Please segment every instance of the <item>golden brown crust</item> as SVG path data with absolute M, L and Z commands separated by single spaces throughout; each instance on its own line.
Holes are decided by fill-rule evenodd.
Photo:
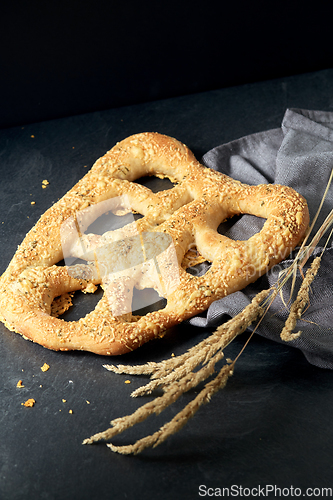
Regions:
M 175 139 L 155 133 L 144 133 L 132 136 L 119 143 L 95 163 L 91 170 L 58 202 L 45 212 L 37 223 L 26 236 L 0 280 L 0 317 L 7 327 L 48 348 L 56 350 L 88 350 L 99 354 L 116 355 L 135 349 L 149 340 L 162 335 L 166 329 L 208 308 L 212 302 L 244 287 L 284 259 L 303 237 L 309 222 L 307 204 L 303 197 L 289 187 L 277 185 L 249 186 L 200 165 L 188 148 Z M 126 313 L 124 292 L 115 292 L 115 282 L 110 285 L 111 294 L 118 294 L 118 306 L 124 310 L 124 314 L 113 315 L 106 292 L 93 312 L 76 322 L 67 322 L 51 315 L 54 298 L 79 290 L 89 291 L 102 281 L 100 275 L 82 266 L 77 275 L 64 266 L 55 266 L 63 257 L 60 230 L 65 221 L 88 207 L 96 207 L 95 218 L 102 201 L 127 194 L 132 209 L 144 216 L 134 224 L 139 235 L 151 233 L 165 234 L 172 238 L 178 262 L 179 278 L 178 286 L 167 297 L 167 307 L 139 318 Z M 263 230 L 246 241 L 233 241 L 216 232 L 219 224 L 228 217 L 244 213 L 249 213 L 266 219 Z M 196 247 L 203 258 L 213 263 L 208 272 L 202 277 L 193 276 L 180 267 L 185 255 L 190 247 Z M 154 193 L 133 181 L 147 175 L 167 177 L 177 184 L 171 190 Z M 127 275 L 121 285 L 145 287 L 145 282 L 138 283 L 132 276 Z M 101 237 L 90 236 L 89 244 L 93 250 Z

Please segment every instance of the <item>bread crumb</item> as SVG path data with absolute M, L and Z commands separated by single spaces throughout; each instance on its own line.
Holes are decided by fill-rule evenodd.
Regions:
M 16 387 L 21 388 L 25 387 L 24 386 L 22 380 L 19 380 L 17 383 Z
M 90 404 L 90 401 L 86 400 L 86 403 L 89 404 Z
M 20 404 L 26 407 L 33 407 L 36 402 L 33 398 L 29 398 L 26 402 L 25 400 L 25 403 L 22 403 Z
M 33 135 L 31 135 L 31 138 L 35 138 L 35 136 Z
M 31 205 L 35 205 L 36 202 L 35 201 L 31 201 Z
M 73 414 L 73 410 L 70 409 L 69 412 L 69 414 Z
M 41 368 L 42 371 L 45 372 L 49 370 L 50 366 L 46 363 L 44 363 L 44 364 Z
M 62 399 L 62 402 L 65 403 L 68 401 L 66 399 Z
M 125 380 L 125 384 L 129 384 L 132 382 L 129 380 Z

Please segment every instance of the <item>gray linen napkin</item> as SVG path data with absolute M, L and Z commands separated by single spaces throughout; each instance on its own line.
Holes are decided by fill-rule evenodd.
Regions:
M 254 134 L 217 147 L 205 154 L 203 158 L 203 164 L 248 184 L 275 183 L 291 186 L 304 196 L 308 202 L 311 220 L 316 213 L 333 167 L 333 113 L 295 109 L 287 109 L 280 128 Z M 324 253 L 320 269 L 311 287 L 310 305 L 298 322 L 295 331 L 302 330 L 302 337 L 287 343 L 302 351 L 310 363 L 320 367 L 333 369 L 333 247 L 330 243 Z M 260 290 L 268 288 L 276 282 L 280 271 L 290 265 L 291 260 L 286 260 L 261 278 L 241 291 L 213 303 L 205 314 L 189 320 L 190 324 L 200 327 L 216 327 L 242 310 Z M 288 316 L 288 312 L 282 300 L 278 296 L 256 333 L 281 343 L 280 333 Z M 244 240 L 262 228 L 262 220 L 249 215 L 245 215 L 219 228 L 230 238 Z M 333 185 L 329 191 L 315 228 L 316 230 L 333 207 Z M 284 287 L 284 297 L 287 303 L 290 293 L 290 283 Z M 192 273 L 205 273 L 205 265 L 202 265 Z M 302 278 L 298 275 L 296 285 L 300 284 Z M 314 255 L 322 251 L 320 245 Z

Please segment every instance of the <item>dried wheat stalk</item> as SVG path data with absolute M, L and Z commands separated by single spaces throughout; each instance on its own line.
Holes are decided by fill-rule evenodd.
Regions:
M 138 374 L 151 374 L 153 381 L 131 394 L 135 396 L 150 393 L 159 386 L 164 390 L 163 395 L 143 405 L 131 415 L 116 419 L 111 422 L 112 427 L 87 439 L 82 443 L 87 444 L 102 440 L 108 440 L 130 427 L 144 420 L 152 414 L 158 414 L 174 402 L 183 394 L 213 375 L 216 363 L 222 359 L 224 355 L 223 350 L 235 337 L 243 332 L 254 321 L 263 314 L 264 310 L 259 304 L 269 295 L 270 290 L 264 290 L 258 294 L 248 306 L 238 315 L 219 327 L 211 336 L 192 348 L 184 354 L 158 363 L 148 363 L 142 366 L 119 366 L 105 365 L 106 368 L 117 373 Z M 168 423 L 162 427 L 154 434 L 138 441 L 133 445 L 118 447 L 108 444 L 111 449 L 123 454 L 138 453 L 148 446 L 156 446 L 162 442 L 170 435 L 178 431 L 195 413 L 201 405 L 209 401 L 213 394 L 223 387 L 233 372 L 234 363 L 223 366 L 219 373 L 214 379 L 207 383 L 194 400 L 190 403 Z M 201 368 L 197 371 L 193 372 L 200 364 Z

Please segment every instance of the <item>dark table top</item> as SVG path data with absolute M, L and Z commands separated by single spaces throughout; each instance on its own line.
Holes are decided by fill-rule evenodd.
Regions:
M 306 492 L 306 488 L 332 488 L 333 410 L 333 373 L 310 365 L 300 352 L 286 345 L 276 344 L 258 336 L 253 338 L 241 358 L 226 388 L 215 395 L 180 432 L 155 449 L 149 449 L 136 456 L 123 456 L 113 453 L 102 443 L 92 446 L 82 446 L 83 439 L 108 427 L 110 420 L 132 412 L 146 400 L 130 398 L 131 391 L 145 382 L 145 378 L 119 375 L 108 372 L 101 366 L 107 362 L 136 364 L 168 358 L 172 353 L 179 354 L 211 333 L 183 323 L 163 339 L 149 343 L 137 351 L 116 359 L 78 352 L 51 352 L 9 331 L 0 324 L 0 499 L 135 499 L 140 498 L 183 499 L 217 495 L 225 487 L 236 496 L 249 496 L 251 487 L 253 498 L 267 486 L 272 495 Z M 1 130 L 0 135 L 0 217 L 1 273 L 5 270 L 18 245 L 41 214 L 79 180 L 94 162 L 118 141 L 133 133 L 155 131 L 173 136 L 187 144 L 199 158 L 213 147 L 248 134 L 280 126 L 285 110 L 291 107 L 329 111 L 333 109 L 333 69 L 320 72 L 203 93 Z M 159 417 L 153 417 L 114 440 L 120 444 L 127 443 L 153 431 L 176 414 L 195 394 L 185 395 Z M 247 337 L 244 333 L 225 350 L 227 357 L 235 357 Z M 36 400 L 34 408 L 25 408 L 20 404 L 30 397 Z M 45 362 L 51 366 L 47 373 L 40 370 Z M 21 378 L 25 388 L 17 389 L 16 384 Z M 49 181 L 47 188 L 42 189 L 43 178 Z

